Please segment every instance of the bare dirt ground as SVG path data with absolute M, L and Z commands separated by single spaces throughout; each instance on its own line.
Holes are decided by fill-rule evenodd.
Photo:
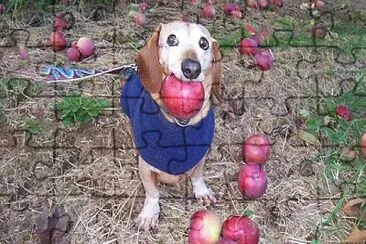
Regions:
M 161 185 L 161 213 L 158 229 L 148 233 L 138 231 L 133 221 L 143 206 L 144 191 L 138 176 L 136 155 L 131 139 L 127 117 L 120 112 L 119 98 L 120 92 L 119 77 L 104 76 L 89 80 L 67 84 L 49 84 L 23 80 L 20 93 L 15 91 L 12 81 L 6 83 L 0 91 L 0 98 L 4 107 L 5 121 L 0 123 L 0 243 L 187 243 L 187 231 L 191 214 L 204 206 L 194 199 L 189 180 L 176 187 Z M 272 47 L 276 60 L 273 70 L 262 73 L 248 67 L 251 59 L 241 57 L 236 47 L 225 48 L 223 62 L 223 86 L 224 102 L 215 108 L 216 116 L 216 135 L 206 164 L 205 179 L 219 198 L 217 205 L 209 207 L 223 219 L 232 214 L 241 214 L 250 209 L 253 213 L 252 218 L 260 228 L 260 243 L 309 243 L 314 240 L 320 240 L 324 243 L 340 243 L 352 228 L 352 222 L 338 216 L 341 222 L 324 230 L 321 225 L 330 217 L 340 198 L 341 190 L 324 177 L 324 163 L 320 160 L 309 160 L 321 150 L 306 144 L 295 136 L 299 126 L 299 111 L 309 106 L 309 98 L 317 92 L 335 94 L 340 91 L 339 81 L 348 75 L 327 75 L 322 72 L 328 68 L 350 69 L 365 65 L 365 57 L 358 57 L 355 63 L 343 65 L 334 61 L 335 51 L 320 47 L 316 53 L 312 47 Z M 128 13 L 130 9 L 129 1 L 120 1 L 113 12 L 113 6 L 108 3 L 93 14 L 93 6 L 89 4 L 67 7 L 57 7 L 55 12 L 69 10 L 75 17 L 75 23 L 72 29 L 65 31 L 67 40 L 74 40 L 83 36 L 91 37 L 97 45 L 97 58 L 82 62 L 79 66 L 100 68 L 132 63 L 138 50 L 159 23 L 181 18 L 182 14 L 192 16 L 199 13 L 197 8 L 181 2 L 171 1 L 157 5 L 153 12 L 147 14 L 147 25 L 137 28 Z M 16 15 L 3 15 L 0 39 L 0 74 L 3 79 L 19 73 L 37 76 L 38 68 L 47 63 L 67 63 L 63 52 L 54 53 L 50 47 L 43 47 L 52 29 L 52 12 L 35 12 L 31 8 L 21 11 Z M 243 162 L 241 156 L 241 144 L 244 139 L 255 132 L 265 133 L 271 138 L 272 150 L 269 162 L 265 166 L 269 183 L 265 195 L 257 200 L 244 200 L 238 189 L 236 181 L 239 168 Z M 308 13 L 299 7 L 302 1 L 286 1 L 282 9 L 264 12 L 249 10 L 243 19 L 224 19 L 221 6 L 223 1 L 216 1 L 217 11 L 216 20 L 201 20 L 218 40 L 232 36 L 239 32 L 241 24 L 254 20 L 260 25 L 275 29 L 276 19 L 281 16 L 290 16 L 297 20 L 310 19 Z M 86 125 L 64 126 L 55 112 L 55 104 L 72 89 L 86 95 L 108 99 L 114 105 L 96 120 Z M 26 32 L 14 34 L 18 44 L 26 46 L 31 57 L 29 62 L 20 60 L 10 37 L 11 29 L 25 29 L 30 33 L 28 42 Z M 23 127 L 29 117 L 40 122 L 40 134 L 28 136 Z M 337 18 L 346 18 L 347 10 L 343 10 Z M 350 60 L 353 56 L 346 55 L 339 57 L 344 61 Z M 49 242 L 49 235 L 54 235 L 55 241 Z M 353 2 L 352 9 L 358 9 L 357 3 Z M 332 7 L 342 3 L 331 2 Z M 320 56 L 319 62 L 312 62 Z

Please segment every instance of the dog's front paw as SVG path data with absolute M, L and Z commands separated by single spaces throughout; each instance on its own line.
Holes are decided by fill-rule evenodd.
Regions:
M 199 184 L 193 184 L 193 191 L 195 195 L 195 196 L 200 202 L 204 202 L 205 204 L 209 205 L 216 202 L 217 201 L 215 195 L 210 188 L 209 189 L 205 183 L 201 183 Z
M 153 201 L 145 200 L 145 202 L 143 208 L 141 212 L 138 216 L 135 221 L 139 229 L 144 229 L 144 231 L 148 231 L 152 228 L 156 226 L 158 219 L 160 211 L 160 207 L 158 203 L 158 201 Z

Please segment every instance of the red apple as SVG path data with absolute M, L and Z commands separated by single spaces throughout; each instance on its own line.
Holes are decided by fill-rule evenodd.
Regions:
M 137 13 L 134 17 L 135 24 L 139 26 L 142 26 L 146 24 L 146 18 L 145 14 L 141 13 Z
M 364 158 L 366 159 L 366 133 L 364 133 L 360 141 L 361 152 Z
M 95 51 L 95 47 L 96 48 L 93 42 L 90 38 L 84 37 L 82 37 L 77 41 L 76 46 L 80 53 L 83 58 L 86 58 L 90 56 L 94 55 Z
M 346 121 L 351 121 L 352 117 L 352 115 L 351 111 L 347 106 L 343 105 L 337 105 L 335 111 L 336 109 L 336 112 L 337 116 L 338 116 Z
M 67 28 L 68 23 L 66 19 L 65 18 L 63 13 L 57 13 L 54 18 L 54 28 L 59 31 L 63 31 L 66 27 Z
M 258 5 L 260 10 L 264 10 L 268 8 L 269 6 L 268 0 L 258 0 Z
M 283 0 L 270 0 L 270 4 L 278 7 L 282 7 L 283 5 Z
M 267 176 L 265 172 L 260 165 L 253 163 L 249 162 L 241 166 L 239 173 L 238 180 L 238 184 L 240 192 L 242 193 L 245 198 L 252 199 L 258 198 L 262 196 L 265 192 L 267 187 Z
M 258 7 L 257 2 L 256 0 L 247 0 L 247 6 L 251 8 L 257 8 Z
M 231 240 L 238 244 L 257 244 L 259 241 L 260 234 L 257 226 L 254 221 L 253 221 L 249 218 L 246 216 L 232 215 L 227 218 L 223 224 L 222 229 L 222 237 L 226 239 L 227 240 Z
M 6 8 L 4 4 L 0 4 L 0 13 L 1 13 L 5 12 Z
M 231 16 L 238 18 L 241 18 L 242 16 L 242 12 L 238 10 L 235 10 L 231 12 Z
M 241 12 L 243 11 L 242 7 L 238 4 L 234 3 L 226 3 L 223 10 L 225 15 L 231 15 L 235 17 L 241 17 Z
M 177 78 L 173 75 L 168 76 L 164 81 L 160 92 L 162 100 L 164 104 L 170 113 L 175 117 L 179 119 L 185 120 L 193 117 L 201 108 L 203 104 L 204 100 L 204 90 L 203 86 L 201 82 L 189 81 L 182 81 Z
M 224 6 L 224 7 L 223 11 L 225 15 L 231 15 L 231 12 L 235 10 L 236 4 L 234 3 L 226 3 Z
M 188 2 L 192 5 L 197 5 L 198 4 L 198 0 L 191 0 Z
M 259 70 L 264 71 L 270 70 L 273 66 L 273 63 L 274 59 L 272 53 L 268 51 L 262 51 L 258 53 L 257 53 L 254 58 L 255 60 L 256 66 Z
M 64 49 L 65 49 L 66 45 L 67 45 L 66 40 L 64 36 L 63 32 L 59 31 L 55 31 L 51 33 L 50 38 L 50 44 L 54 51 L 60 51 Z
M 69 61 L 73 62 L 77 62 L 80 61 L 81 57 L 81 54 L 78 48 L 74 47 L 72 47 L 68 49 L 67 48 L 66 55 Z
M 323 10 L 325 5 L 325 3 L 323 1 L 319 0 L 315 2 L 315 8 L 318 10 Z
M 205 210 L 199 210 L 192 215 L 190 221 L 190 226 L 188 236 L 189 244 L 216 244 L 220 237 L 221 226 L 221 222 L 219 217 L 211 211 Z
M 211 18 L 211 19 L 215 17 L 216 12 L 214 6 L 212 4 L 206 3 L 208 4 L 205 4 L 201 12 L 203 17 L 206 18 Z
M 217 243 L 218 244 L 237 244 L 237 242 L 223 237 L 221 237 Z
M 257 42 L 253 39 L 250 38 L 246 38 L 242 40 L 239 47 L 239 51 L 241 54 L 250 56 L 251 55 L 255 55 L 257 52 L 258 51 L 257 46 Z
M 242 154 L 244 161 L 248 163 L 249 162 L 258 164 L 262 164 L 266 162 L 268 160 L 270 153 L 270 143 L 268 139 L 263 135 L 257 134 L 253 134 L 244 141 L 242 148 Z
M 144 2 L 139 3 L 139 7 L 140 9 L 143 13 L 147 11 L 148 7 L 148 3 L 144 1 Z

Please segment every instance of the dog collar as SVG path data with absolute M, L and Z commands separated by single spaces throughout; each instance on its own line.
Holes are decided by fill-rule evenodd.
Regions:
M 160 109 L 162 110 L 170 116 L 172 117 L 175 123 L 176 124 L 181 127 L 187 127 L 191 121 L 191 119 L 182 120 L 182 119 L 177 118 L 170 113 L 165 107 L 161 107 Z
M 187 127 L 189 124 L 191 120 L 192 119 L 184 120 L 178 119 L 174 117 L 174 120 L 177 125 L 183 127 Z

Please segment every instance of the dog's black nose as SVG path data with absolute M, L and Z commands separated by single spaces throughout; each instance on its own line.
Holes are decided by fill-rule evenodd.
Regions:
M 195 60 L 188 58 L 186 59 L 184 59 L 181 64 L 181 69 L 184 75 L 187 79 L 196 79 L 199 75 L 201 72 L 201 66 L 199 62 Z

